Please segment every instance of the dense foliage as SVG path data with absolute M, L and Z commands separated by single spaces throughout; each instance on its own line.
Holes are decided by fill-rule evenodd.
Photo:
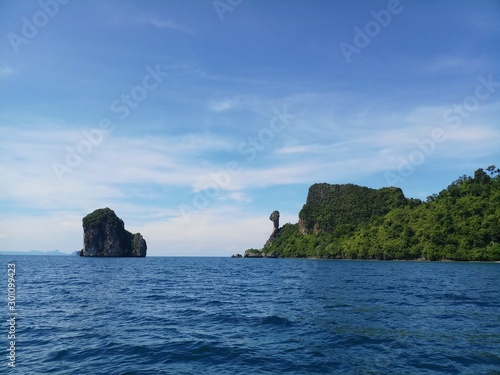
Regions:
M 114 211 L 107 207 L 106 208 L 98 209 L 89 214 L 82 219 L 83 227 L 86 228 L 97 225 L 101 225 L 104 223 L 109 226 L 119 228 L 124 228 L 124 224 L 122 220 L 118 218 Z
M 463 176 L 439 193 L 429 197 L 426 202 L 405 198 L 398 188 L 387 188 L 375 190 L 353 185 L 338 185 L 318 184 L 311 187 L 307 201 L 299 215 L 299 224 L 284 224 L 270 248 L 265 248 L 264 253 L 278 253 L 284 257 L 310 257 L 348 259 L 385 259 L 474 260 L 479 261 L 500 260 L 500 169 L 490 165 L 486 171 L 478 168 L 473 177 Z
M 373 215 L 383 215 L 394 208 L 403 206 L 408 202 L 400 188 L 385 188 L 377 190 L 351 184 L 343 185 L 331 185 L 324 183 L 311 186 L 306 203 L 299 214 L 301 232 L 306 233 L 330 232 L 336 234 L 348 233 L 360 224 L 367 222 Z

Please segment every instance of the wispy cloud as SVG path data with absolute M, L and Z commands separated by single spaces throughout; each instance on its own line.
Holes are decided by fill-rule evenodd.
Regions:
M 236 99 L 221 99 L 223 100 L 211 101 L 209 104 L 209 108 L 213 111 L 218 112 L 222 112 L 233 108 L 237 106 L 240 100 Z
M 320 143 L 310 144 L 301 144 L 287 145 L 276 150 L 276 154 L 288 155 L 301 154 L 320 154 L 324 155 L 330 153 L 335 150 L 338 150 L 345 147 L 347 145 L 351 145 L 356 143 L 357 141 L 353 140 L 353 141 L 340 142 L 319 144 Z
M 159 29 L 164 29 L 171 30 L 191 35 L 196 33 L 192 29 L 175 22 L 171 20 L 162 18 L 156 15 L 149 15 L 143 14 L 136 17 L 136 22 L 139 24 L 147 24 Z
M 109 3 L 96 4 L 107 16 L 105 21 L 113 25 L 126 26 L 134 25 L 139 26 L 147 25 L 157 29 L 170 30 L 190 35 L 195 34 L 195 31 L 191 28 L 173 20 L 172 18 L 163 17 L 161 13 L 153 13 L 144 10 L 143 4 L 137 5 L 130 3 L 120 3 L 119 6 Z
M 489 69 L 493 62 L 482 58 L 464 58 L 463 56 L 453 55 L 441 55 L 420 65 L 420 69 L 433 74 L 442 73 L 449 74 L 455 72 L 466 72 L 464 73 L 480 71 L 485 69 Z
M 164 186 L 182 186 L 186 187 L 194 185 L 200 176 L 216 168 L 215 164 L 208 162 L 205 158 L 207 154 L 233 148 L 233 143 L 216 136 L 201 134 L 189 134 L 181 136 L 148 137 L 140 139 L 132 137 L 106 137 L 80 164 L 65 175 L 63 181 L 59 181 L 51 166 L 53 162 L 66 163 L 67 147 L 75 149 L 75 145 L 85 138 L 77 132 L 53 130 L 49 131 L 24 130 L 4 127 L 1 132 L 5 135 L 0 153 L 0 170 L 5 182 L 0 187 L 2 199 L 11 199 L 15 204 L 27 207 L 61 209 L 67 207 L 81 209 L 90 205 L 124 198 L 123 184 L 130 184 Z
M 276 150 L 276 153 L 281 154 L 295 154 L 312 153 L 316 153 L 317 151 L 321 146 L 317 144 L 313 144 L 315 145 L 300 145 L 286 146 Z
M 0 78 L 6 78 L 11 76 L 15 74 L 15 69 L 10 66 L 9 65 L 0 63 Z
M 252 202 L 252 199 L 247 196 L 243 191 L 234 191 L 222 196 L 221 195 L 221 200 L 227 200 L 234 201 L 242 203 L 248 203 Z

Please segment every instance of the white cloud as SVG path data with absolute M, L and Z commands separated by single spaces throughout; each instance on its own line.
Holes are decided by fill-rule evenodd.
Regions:
M 168 20 L 163 20 L 156 18 L 152 18 L 151 20 L 150 18 L 150 23 L 157 28 L 174 30 L 175 31 L 179 31 L 183 33 L 190 34 L 194 34 L 193 30 L 191 30 L 191 29 L 181 25 Z
M 226 195 L 228 199 L 238 202 L 249 203 L 253 200 L 251 198 L 247 197 L 245 193 L 241 191 L 233 191 Z M 223 201 L 225 197 L 222 197 Z
M 490 139 L 496 139 L 498 140 L 500 133 L 499 129 L 494 129 L 490 127 L 478 124 L 471 124 L 468 126 L 464 127 L 454 130 L 452 129 L 447 132 L 448 139 L 452 141 L 465 141 L 468 143 L 473 142 L 486 141 Z
M 486 60 L 478 58 L 472 58 L 468 59 L 463 56 L 441 55 L 429 61 L 421 66 L 422 69 L 430 73 L 450 73 L 450 71 L 467 72 L 475 71 L 479 71 L 489 66 L 490 62 Z
M 149 137 L 140 139 L 135 138 L 119 137 L 112 134 L 107 137 L 86 156 L 69 172 L 63 172 L 61 182 L 52 168 L 54 162 L 65 165 L 68 152 L 65 148 L 70 147 L 74 150 L 85 138 L 78 132 L 51 130 L 44 131 L 1 128 L 4 135 L 0 152 L 0 172 L 4 178 L 0 190 L 2 199 L 11 200 L 18 205 L 25 207 L 52 209 L 66 208 L 85 209 L 91 206 L 127 198 L 122 187 L 128 184 L 163 186 L 194 186 L 200 177 L 215 169 L 211 161 L 206 160 L 206 154 L 232 149 L 233 143 L 216 136 L 188 134 L 184 136 Z
M 149 25 L 159 29 L 164 29 L 171 30 L 187 34 L 194 34 L 194 30 L 168 18 L 162 17 L 160 13 L 143 12 L 142 7 L 138 7 L 132 4 L 122 4 L 118 7 L 107 3 L 103 3 L 98 5 L 107 15 L 107 22 L 113 25 L 126 26 L 128 27 L 132 23 L 136 25 Z
M 163 29 L 167 29 L 187 34 L 194 34 L 193 30 L 178 23 L 171 20 L 160 17 L 157 15 L 149 15 L 143 14 L 136 17 L 136 22 L 140 24 L 148 24 L 156 28 Z
M 7 78 L 15 74 L 15 69 L 10 66 L 9 65 L 0 63 L 0 78 Z
M 325 147 L 324 145 L 314 144 L 310 144 L 306 145 L 291 145 L 280 148 L 276 150 L 276 153 L 281 154 L 296 154 L 313 153 L 317 153 Z
M 217 112 L 222 112 L 233 108 L 238 105 L 239 101 L 238 99 L 221 99 L 223 100 L 212 101 L 209 103 L 209 107 L 212 111 Z

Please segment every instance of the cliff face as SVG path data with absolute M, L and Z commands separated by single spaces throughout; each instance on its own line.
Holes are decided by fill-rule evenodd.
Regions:
M 84 242 L 84 246 L 80 254 L 81 256 L 98 257 L 145 257 L 147 249 L 146 242 L 140 233 L 133 234 L 125 230 L 123 221 L 117 217 L 113 210 L 107 208 L 96 210 L 90 214 L 83 218 Z
M 338 185 L 323 184 L 315 184 L 310 187 L 306 203 L 299 214 L 299 229 L 302 234 L 316 234 L 324 232 L 345 232 L 360 224 L 368 221 L 371 217 L 384 215 L 392 209 L 404 206 L 408 202 L 400 188 L 392 188 L 373 189 L 352 184 Z

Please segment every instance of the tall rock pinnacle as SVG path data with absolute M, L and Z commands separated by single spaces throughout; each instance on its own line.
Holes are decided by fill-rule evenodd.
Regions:
M 270 247 L 271 246 L 273 241 L 276 237 L 279 231 L 279 221 L 280 215 L 279 211 L 275 210 L 271 214 L 269 218 L 273 223 L 273 231 L 270 237 L 264 246 L 264 248 Z

